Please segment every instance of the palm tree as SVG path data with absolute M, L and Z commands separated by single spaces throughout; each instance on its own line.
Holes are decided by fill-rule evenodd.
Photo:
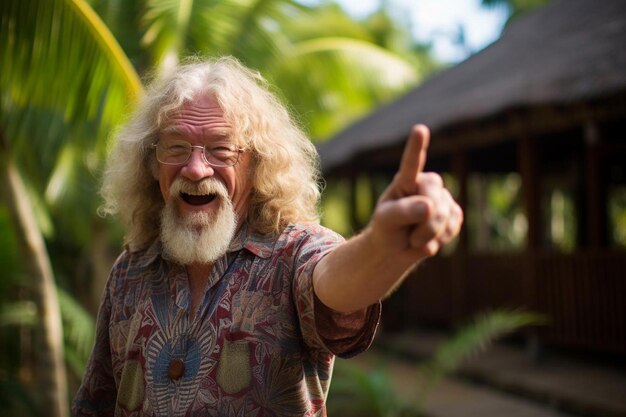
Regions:
M 41 395 L 40 409 L 52 416 L 64 417 L 69 415 L 67 382 L 64 363 L 62 326 L 53 270 L 46 246 L 40 218 L 35 208 L 43 206 L 41 199 L 45 185 L 65 184 L 85 166 L 84 159 L 105 152 L 104 130 L 119 121 L 126 102 L 140 94 L 141 85 L 133 68 L 106 27 L 84 0 L 8 0 L 0 3 L 0 160 L 7 187 L 6 203 L 12 214 L 18 234 L 22 239 L 22 258 L 26 264 L 38 317 L 37 338 L 38 348 L 37 374 Z M 54 135 L 55 129 L 62 129 Z
M 375 105 L 396 95 L 413 85 L 423 76 L 414 57 L 388 49 L 388 45 L 378 45 L 373 32 L 365 29 L 363 24 L 350 17 L 340 8 L 332 3 L 317 7 L 307 7 L 294 0 L 150 0 L 145 2 L 143 12 L 132 18 L 141 22 L 145 31 L 140 42 L 149 51 L 150 63 L 163 72 L 187 55 L 233 55 L 249 66 L 258 70 L 274 84 L 280 88 L 285 100 L 302 118 L 314 138 L 326 137 Z

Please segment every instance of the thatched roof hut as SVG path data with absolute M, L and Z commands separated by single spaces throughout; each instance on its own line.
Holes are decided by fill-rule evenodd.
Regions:
M 554 0 L 545 7 L 511 24 L 497 41 L 460 64 L 438 74 L 397 100 L 380 108 L 344 130 L 320 147 L 323 169 L 327 176 L 349 168 L 351 164 L 384 164 L 390 162 L 377 156 L 383 150 L 402 147 L 412 125 L 418 122 L 428 125 L 434 134 L 431 155 L 452 149 L 484 146 L 486 142 L 519 136 L 521 129 L 533 135 L 583 124 L 591 120 L 619 119 L 626 117 L 626 2 L 622 0 Z M 393 151 L 388 156 L 395 163 L 398 159 Z
M 499 252 L 472 248 L 466 227 L 462 232 L 454 255 L 434 257 L 419 268 L 416 279 L 405 285 L 392 305 L 400 309 L 396 317 L 450 326 L 478 311 L 501 306 L 530 308 L 550 315 L 553 324 L 540 332 L 544 341 L 566 347 L 626 354 L 626 252 L 611 240 L 614 227 L 607 209 L 616 193 L 626 193 L 626 0 L 554 0 L 547 5 L 513 22 L 496 42 L 461 63 L 434 76 L 405 95 L 350 126 L 319 147 L 326 179 L 348 178 L 356 185 L 355 178 L 364 175 L 391 175 L 396 171 L 410 127 L 417 122 L 427 124 L 433 133 L 426 170 L 451 172 L 459 184 L 458 201 L 466 208 L 476 203 L 469 198 L 468 181 L 472 176 L 490 173 L 514 173 L 521 178 L 522 203 L 528 226 L 523 247 L 515 252 Z M 546 196 L 558 186 L 571 196 L 575 217 L 569 226 L 576 231 L 575 246 L 564 251 L 550 242 Z

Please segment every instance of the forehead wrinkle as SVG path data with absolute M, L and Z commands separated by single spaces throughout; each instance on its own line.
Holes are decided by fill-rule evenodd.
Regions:
M 212 127 L 203 127 L 197 130 L 199 134 L 204 138 L 220 141 L 228 141 L 231 135 L 232 129 L 224 127 L 223 128 L 219 127 L 216 128 Z M 191 135 L 195 135 L 195 129 L 187 128 L 175 125 L 170 125 L 161 129 L 161 136 L 186 138 Z
M 224 119 L 223 115 L 219 114 L 215 114 L 204 112 L 192 112 L 188 110 L 178 113 L 170 117 L 166 123 L 171 124 L 178 124 L 191 122 L 208 123 L 215 123 L 221 125 L 230 125 L 230 123 Z
M 187 102 L 177 110 L 173 111 L 161 130 L 160 135 L 167 136 L 200 140 L 219 141 L 227 141 L 232 138 L 234 131 L 233 127 L 229 121 L 225 119 L 223 111 L 213 98 L 207 97 L 201 97 L 201 98 Z

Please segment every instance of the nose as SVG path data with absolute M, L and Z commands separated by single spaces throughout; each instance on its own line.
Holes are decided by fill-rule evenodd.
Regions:
M 214 168 L 206 162 L 203 149 L 199 147 L 194 147 L 188 161 L 181 170 L 181 174 L 190 180 L 195 181 L 214 175 Z

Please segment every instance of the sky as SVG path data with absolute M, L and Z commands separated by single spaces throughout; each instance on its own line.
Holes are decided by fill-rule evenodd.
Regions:
M 394 15 L 408 17 L 414 37 L 419 41 L 432 41 L 434 56 L 443 62 L 450 63 L 459 62 L 468 57 L 471 52 L 476 52 L 496 40 L 499 36 L 506 18 L 506 11 L 501 8 L 485 8 L 480 6 L 480 0 L 387 0 Z M 345 10 L 357 17 L 365 16 L 378 8 L 381 0 L 336 0 L 343 6 Z M 460 26 L 463 28 L 467 47 L 465 48 L 455 45 L 453 41 L 458 35 Z

